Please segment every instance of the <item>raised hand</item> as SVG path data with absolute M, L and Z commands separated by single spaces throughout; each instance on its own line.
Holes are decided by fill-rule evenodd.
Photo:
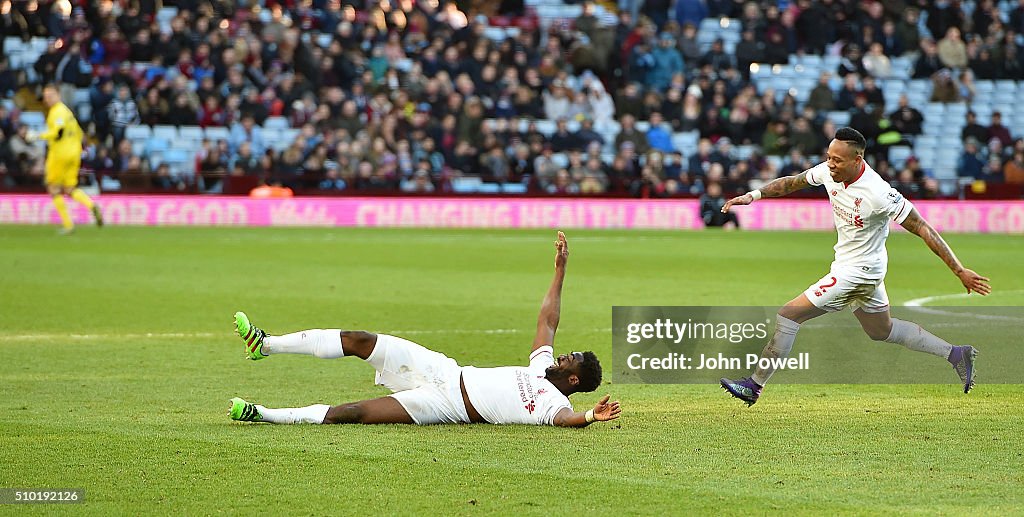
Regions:
M 957 274 L 969 294 L 973 291 L 984 296 L 991 293 L 991 287 L 989 284 L 989 279 L 981 276 L 972 270 L 965 268 Z
M 618 418 L 621 412 L 621 409 L 619 401 L 615 401 L 609 402 L 610 395 L 605 395 L 594 407 L 594 416 L 596 421 L 610 421 Z
M 557 269 L 561 269 L 565 267 L 567 262 L 569 252 L 568 249 L 568 245 L 564 233 L 558 230 L 557 240 L 555 242 L 556 250 L 555 265 Z
M 753 201 L 753 197 L 749 194 L 744 194 L 744 195 L 735 197 L 727 201 L 720 211 L 723 213 L 728 213 L 730 209 L 733 205 L 750 205 Z

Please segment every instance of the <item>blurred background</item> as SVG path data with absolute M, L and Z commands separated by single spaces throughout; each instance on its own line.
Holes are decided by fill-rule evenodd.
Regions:
M 103 192 L 246 193 L 265 184 L 299 195 L 492 194 L 535 196 L 677 197 L 730 196 L 817 164 L 835 129 L 850 124 L 869 139 L 869 163 L 910 199 L 1020 198 L 1024 181 L 1024 68 L 1024 1 L 674 0 L 564 1 L 323 0 L 247 1 L 194 0 L 0 1 L 3 55 L 0 61 L 0 189 L 9 192 L 42 192 L 44 148 L 24 137 L 44 125 L 41 86 L 54 81 L 87 133 L 82 181 Z

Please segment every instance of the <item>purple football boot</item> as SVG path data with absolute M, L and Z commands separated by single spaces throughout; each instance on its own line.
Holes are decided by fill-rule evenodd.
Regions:
M 748 377 L 735 381 L 725 378 L 720 379 L 721 386 L 734 397 L 739 399 L 747 403 L 748 407 L 753 405 L 758 399 L 763 387 Z
M 964 393 L 969 393 L 974 386 L 975 382 L 975 361 L 978 351 L 974 347 L 967 345 L 962 346 L 953 346 L 947 360 L 951 363 L 963 384 L 964 389 Z

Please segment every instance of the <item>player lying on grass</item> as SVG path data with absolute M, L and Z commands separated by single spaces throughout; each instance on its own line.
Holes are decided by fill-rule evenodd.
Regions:
M 605 421 L 617 419 L 621 410 L 618 401 L 610 402 L 606 395 L 590 410 L 581 413 L 573 410 L 568 397 L 576 392 L 592 392 L 600 386 L 602 375 L 600 363 L 593 352 L 574 352 L 553 357 L 553 343 L 559 321 L 561 292 L 569 250 L 563 233 L 559 231 L 556 243 L 555 276 L 542 304 L 528 366 L 488 368 L 462 367 L 449 357 L 402 338 L 369 332 L 313 329 L 280 336 L 271 336 L 251 324 L 243 312 L 235 313 L 236 330 L 245 342 L 247 357 L 256 361 L 277 353 L 303 354 L 330 359 L 346 356 L 355 356 L 367 362 L 376 369 L 376 384 L 388 387 L 393 393 L 385 397 L 331 406 L 320 404 L 299 408 L 271 409 L 236 398 L 231 400 L 230 417 L 235 420 L 277 423 L 352 424 L 402 423 L 406 424 L 475 423 L 552 425 L 567 427 L 584 427 L 595 421 Z
M 790 352 L 801 323 L 819 316 L 852 307 L 863 329 L 871 339 L 903 345 L 911 350 L 929 353 L 947 359 L 960 377 L 965 394 L 974 386 L 976 349 L 971 346 L 954 346 L 913 323 L 891 317 L 884 282 L 887 266 L 886 240 L 889 234 L 889 221 L 894 221 L 923 239 L 930 249 L 944 261 L 968 291 L 986 295 L 991 292 L 988 279 L 964 267 L 944 240 L 920 215 L 913 205 L 885 182 L 864 160 L 866 141 L 862 134 L 851 128 L 838 129 L 827 150 L 827 161 L 797 175 L 776 179 L 760 189 L 729 200 L 721 210 L 726 213 L 733 205 L 748 205 L 763 197 L 780 197 L 811 186 L 825 185 L 833 209 L 838 238 L 830 272 L 778 311 L 775 333 L 762 352 L 762 358 L 785 358 Z M 759 368 L 750 377 L 735 381 L 723 378 L 720 383 L 729 393 L 751 405 L 756 402 L 765 384 L 774 372 L 774 368 Z

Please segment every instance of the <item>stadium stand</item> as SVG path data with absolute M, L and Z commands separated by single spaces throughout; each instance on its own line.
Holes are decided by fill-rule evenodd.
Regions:
M 109 189 L 233 192 L 234 178 L 285 185 L 300 193 L 470 193 L 650 196 L 700 196 L 708 182 L 719 182 L 726 193 L 746 191 L 753 182 L 798 170 L 819 159 L 834 128 L 850 124 L 868 136 L 876 168 L 912 197 L 958 197 L 976 179 L 998 184 L 1017 153 L 1024 153 L 1024 109 L 1015 108 L 1024 94 L 1024 3 L 996 2 L 987 12 L 972 1 L 940 5 L 931 2 L 779 1 L 748 2 L 676 0 L 667 12 L 648 12 L 637 2 L 566 2 L 545 0 L 493 3 L 412 1 L 257 1 L 246 4 L 217 0 L 4 2 L 0 123 L 0 189 L 38 190 L 38 167 L 18 135 L 19 125 L 38 130 L 45 122 L 37 96 L 43 83 L 55 82 L 91 137 L 82 162 Z M 968 176 L 963 166 L 968 138 L 978 145 L 977 158 L 988 164 L 979 176 Z M 117 85 L 131 88 L 128 102 L 115 100 Z M 626 114 L 636 119 L 635 132 L 622 130 Z M 953 66 L 959 51 L 968 58 L 966 66 Z M 968 127 L 968 111 L 979 127 Z

